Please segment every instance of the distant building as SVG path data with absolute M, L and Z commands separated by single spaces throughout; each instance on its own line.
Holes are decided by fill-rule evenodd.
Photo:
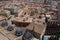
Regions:
M 55 1 L 60 1 L 60 0 L 52 0 Z
M 60 2 L 58 5 L 58 19 L 60 22 Z
M 0 0 L 1 1 L 9 1 L 7 0 Z

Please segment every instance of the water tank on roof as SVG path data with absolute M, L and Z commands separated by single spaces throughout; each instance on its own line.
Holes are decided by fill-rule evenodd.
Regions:
M 7 30 L 10 31 L 11 31 L 15 28 L 12 26 L 8 26 Z
M 16 36 L 21 36 L 23 34 L 23 30 L 19 29 L 17 29 L 15 33 Z
M 45 35 L 43 38 L 43 40 L 47 40 Z
M 25 34 L 24 32 L 23 39 L 24 40 L 31 40 L 33 36 L 30 32 L 26 32 Z
M 3 21 L 1 25 L 1 26 L 5 27 L 3 26 L 8 26 L 8 22 L 7 21 Z
M 49 6 L 45 6 L 43 7 L 47 10 L 51 10 L 51 7 Z

